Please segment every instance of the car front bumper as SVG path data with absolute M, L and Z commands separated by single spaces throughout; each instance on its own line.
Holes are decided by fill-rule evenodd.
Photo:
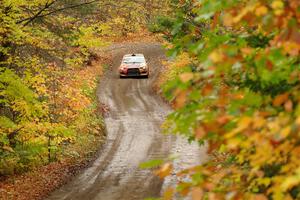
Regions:
M 137 77 L 144 76 L 148 76 L 149 74 L 148 70 L 141 70 L 137 68 L 131 68 L 133 69 L 129 69 L 126 71 L 120 71 L 120 76 L 123 77 Z

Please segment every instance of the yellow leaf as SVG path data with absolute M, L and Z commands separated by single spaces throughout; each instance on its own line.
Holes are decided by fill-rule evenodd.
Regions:
M 223 22 L 225 26 L 232 26 L 233 24 L 233 19 L 232 15 L 231 15 L 227 13 L 226 13 L 223 18 Z
M 300 126 L 300 118 L 299 116 L 296 120 L 296 125 Z
M 232 131 L 227 134 L 226 134 L 225 138 L 229 139 L 230 138 L 234 137 L 237 133 L 241 132 L 248 128 L 249 126 L 252 122 L 253 121 L 252 118 L 248 117 L 249 116 L 244 116 L 238 123 L 237 128 L 236 128 Z
M 280 132 L 280 135 L 283 137 L 281 138 L 285 138 L 288 137 L 291 132 L 291 127 L 289 126 L 285 128 Z
M 253 122 L 253 127 L 256 128 L 261 128 L 266 124 L 266 120 L 262 117 L 256 117 Z
M 172 200 L 174 195 L 174 189 L 172 188 L 168 188 L 164 193 L 163 200 Z
M 284 10 L 280 9 L 276 9 L 278 10 L 274 10 L 276 11 L 274 12 L 276 16 L 279 16 L 283 14 L 284 12 Z
M 296 173 L 292 176 L 286 178 L 281 185 L 281 189 L 284 191 L 287 191 L 300 183 L 300 169 L 299 167 L 296 171 Z
M 218 63 L 222 61 L 223 61 L 224 57 L 225 56 L 221 53 L 217 51 L 213 51 L 209 56 L 209 58 L 213 61 L 211 62 Z
M 237 138 L 231 138 L 233 139 L 229 139 L 227 142 L 227 147 L 230 149 L 235 149 L 241 144 L 241 140 Z
M 275 9 L 280 9 L 284 8 L 284 3 L 280 0 L 275 0 L 277 1 L 273 1 L 271 5 L 272 8 Z
M 3 146 L 2 149 L 6 151 L 8 151 L 12 153 L 15 151 L 9 146 Z
M 274 10 L 275 15 L 279 16 L 280 15 L 284 13 L 284 4 L 281 0 L 278 0 L 274 1 L 271 5 L 271 6 Z
M 256 10 L 255 12 L 256 16 L 264 16 L 266 13 L 267 15 L 268 9 L 266 6 L 259 6 Z

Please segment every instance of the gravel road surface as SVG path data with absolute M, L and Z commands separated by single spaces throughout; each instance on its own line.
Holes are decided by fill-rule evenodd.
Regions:
M 103 147 L 98 159 L 89 167 L 63 187 L 51 194 L 48 200 L 140 200 L 150 197 L 158 197 L 161 193 L 163 189 L 174 182 L 176 178 L 168 178 L 165 182 L 154 176 L 151 170 L 142 170 L 138 167 L 140 163 L 151 159 L 162 158 L 172 154 L 176 154 L 181 157 L 174 163 L 176 170 L 183 166 L 185 167 L 203 162 L 207 159 L 205 151 L 205 147 L 201 148 L 194 144 L 189 146 L 185 140 L 174 136 L 161 134 L 160 126 L 163 122 L 166 115 L 171 112 L 170 107 L 165 103 L 152 91 L 151 87 L 160 72 L 161 66 L 161 61 L 165 59 L 164 52 L 160 45 L 156 43 L 126 43 L 113 45 L 105 50 L 111 52 L 114 60 L 112 68 L 108 70 L 100 83 L 98 94 L 99 100 L 109 108 L 109 113 L 105 119 L 107 134 L 107 140 Z M 133 53 L 144 53 L 152 72 L 151 73 L 149 79 L 120 79 L 117 73 L 118 67 L 124 54 Z

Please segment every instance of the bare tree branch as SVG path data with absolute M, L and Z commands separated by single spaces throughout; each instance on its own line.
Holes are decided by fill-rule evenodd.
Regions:
M 34 16 L 23 19 L 17 22 L 17 24 L 19 24 L 25 22 L 24 25 L 25 26 L 26 26 L 33 21 L 38 18 L 42 18 L 55 13 L 63 11 L 68 9 L 72 9 L 78 7 L 79 7 L 90 4 L 101 1 L 102 0 L 95 0 L 88 2 L 83 3 L 70 6 L 68 6 L 51 11 L 49 11 L 46 13 L 44 13 L 47 9 L 51 7 L 54 3 L 58 1 L 59 0 L 55 0 L 50 3 L 46 3 L 44 7 L 34 15 Z
M 52 6 L 57 0 L 54 0 L 49 3 L 49 1 L 45 4 L 43 8 L 36 13 L 36 14 L 31 17 L 18 21 L 17 24 L 24 22 L 27 22 L 23 25 L 26 26 L 34 20 L 46 10 Z
M 60 12 L 64 10 L 71 9 L 78 7 L 79 7 L 90 4 L 100 1 L 101 0 L 96 0 L 92 1 L 79 4 L 66 7 L 61 8 L 47 13 L 43 14 L 37 17 L 40 18 L 41 18 L 55 13 Z

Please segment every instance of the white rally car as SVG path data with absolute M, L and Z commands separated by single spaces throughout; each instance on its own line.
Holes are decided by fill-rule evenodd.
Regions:
M 148 78 L 149 76 L 149 68 L 146 62 L 146 60 L 143 54 L 126 54 L 124 56 L 120 66 L 119 69 L 120 78 L 127 77 L 144 77 Z

